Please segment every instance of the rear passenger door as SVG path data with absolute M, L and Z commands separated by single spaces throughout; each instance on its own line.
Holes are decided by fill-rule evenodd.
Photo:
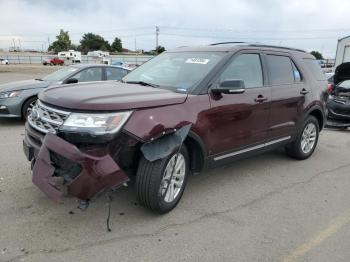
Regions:
M 281 139 L 286 140 L 290 138 L 295 132 L 298 122 L 303 115 L 305 97 L 309 91 L 304 83 L 303 75 L 295 62 L 288 53 L 277 53 L 265 53 L 265 59 L 268 69 L 269 83 L 271 87 L 271 111 L 269 121 L 270 132 L 269 133 L 269 140 Z

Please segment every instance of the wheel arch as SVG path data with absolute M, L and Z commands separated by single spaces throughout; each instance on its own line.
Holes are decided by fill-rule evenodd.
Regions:
M 190 131 L 184 142 L 185 145 L 189 153 L 190 161 L 190 169 L 194 171 L 195 172 L 199 172 L 205 168 L 206 164 L 206 150 L 204 144 L 202 140 L 197 134 L 192 131 Z
M 21 107 L 21 117 L 24 118 L 23 112 L 24 106 L 30 99 L 34 98 L 38 98 L 38 95 L 36 94 L 34 95 L 32 95 L 25 99 L 22 104 Z
M 308 115 L 314 116 L 318 121 L 319 125 L 320 131 L 322 130 L 325 124 L 325 119 L 324 114 L 323 114 L 321 109 L 317 107 L 316 107 L 309 110 Z

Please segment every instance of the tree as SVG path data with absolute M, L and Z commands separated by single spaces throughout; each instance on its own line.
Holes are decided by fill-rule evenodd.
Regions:
M 158 55 L 159 54 L 163 52 L 167 50 L 162 46 L 157 46 L 155 51 Z
M 96 34 L 90 33 L 85 33 L 80 41 L 80 50 L 85 53 L 86 53 L 89 51 L 99 50 L 106 51 L 110 51 L 111 47 L 109 43 L 101 36 Z
M 317 60 L 323 60 L 324 59 L 322 54 L 320 52 L 316 51 L 311 51 L 310 54 L 314 56 Z
M 116 37 L 113 42 L 111 46 L 111 51 L 122 52 L 123 46 L 122 48 L 122 43 L 120 38 Z
M 59 34 L 56 37 L 56 41 L 55 41 L 50 45 L 48 49 L 49 51 L 53 51 L 56 53 L 70 49 L 72 45 L 69 35 L 69 32 L 62 29 L 61 29 Z

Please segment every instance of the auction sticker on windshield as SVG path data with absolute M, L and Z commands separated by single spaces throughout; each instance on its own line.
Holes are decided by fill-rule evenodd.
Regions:
M 188 58 L 185 62 L 185 63 L 198 64 L 208 64 L 209 60 L 210 61 L 209 59 L 197 58 Z

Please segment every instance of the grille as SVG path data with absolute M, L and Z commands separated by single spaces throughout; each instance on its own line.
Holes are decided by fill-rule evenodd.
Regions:
M 38 100 L 37 102 L 32 109 L 28 117 L 28 122 L 30 126 L 39 131 L 43 133 L 57 133 L 57 132 L 59 128 L 64 122 L 67 118 L 69 116 L 70 112 L 60 110 L 52 108 L 43 104 L 43 103 Z

